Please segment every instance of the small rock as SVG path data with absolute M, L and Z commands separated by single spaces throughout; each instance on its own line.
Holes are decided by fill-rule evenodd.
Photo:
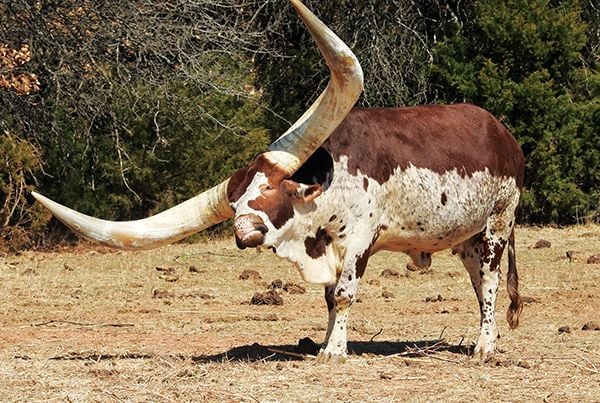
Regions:
M 159 275 L 158 277 L 163 280 L 167 282 L 176 282 L 179 280 L 179 276 L 174 275 L 170 274 L 167 274 L 163 275 Z
M 284 291 L 286 291 L 291 294 L 302 294 L 306 293 L 306 289 L 302 286 L 294 283 L 286 283 L 283 287 Z
M 421 274 L 430 272 L 431 270 L 431 266 L 424 266 L 424 267 L 414 264 L 414 262 L 410 262 L 406 264 L 407 271 L 420 272 Z
M 190 265 L 188 271 L 194 273 L 202 273 L 205 271 L 203 270 L 202 270 L 198 267 L 194 265 Z
M 393 375 L 389 373 L 385 373 L 383 372 L 379 374 L 379 378 L 385 380 L 389 380 L 393 379 Z
M 239 279 L 244 280 L 252 279 L 253 280 L 261 279 L 261 277 L 259 273 L 255 270 L 249 269 L 245 269 L 247 270 L 243 270 L 241 274 L 239 275 Z
M 410 262 L 406 264 L 406 266 L 407 270 L 412 271 L 420 271 L 420 267 L 413 263 L 414 262 Z
M 571 333 L 571 328 L 568 326 L 563 326 L 559 328 L 558 331 L 559 334 L 567 333 Z
M 173 274 L 175 270 L 175 269 L 171 267 L 165 268 L 157 266 L 156 265 L 155 270 L 156 270 L 165 274 Z
M 582 330 L 587 331 L 600 331 L 600 325 L 597 324 L 593 322 L 588 322 L 583 325 Z
M 587 263 L 590 264 L 596 264 L 600 263 L 600 254 L 596 254 L 589 257 L 588 256 Z
M 386 299 L 389 299 L 394 298 L 394 294 L 386 290 L 385 289 L 382 293 L 382 297 Z
M 255 293 L 251 299 L 250 303 L 253 305 L 283 305 L 283 300 L 279 294 L 274 290 L 270 290 L 264 293 Z
M 169 298 L 173 298 L 175 297 L 175 293 L 171 291 L 165 290 L 161 290 L 155 289 L 154 291 L 153 289 L 153 294 L 152 298 L 157 299 Z
M 385 269 L 381 272 L 380 276 L 382 277 L 389 278 L 395 278 L 399 277 L 399 272 L 395 270 L 391 269 Z
M 538 298 L 527 296 L 523 296 L 522 299 L 523 302 L 528 304 L 535 303 L 539 303 L 540 301 L 540 299 Z
M 316 356 L 318 353 L 320 348 L 310 337 L 306 337 L 299 340 L 297 345 L 294 351 L 300 354 L 312 355 Z
M 532 367 L 531 366 L 527 361 L 519 359 L 517 360 L 507 359 L 505 360 L 496 360 L 492 363 L 496 365 L 494 366 L 505 367 L 510 367 L 515 366 L 520 367 L 525 369 L 529 369 Z
M 191 292 L 186 292 L 179 295 L 178 298 L 197 298 L 207 300 L 212 299 L 216 298 L 215 297 L 208 294 L 194 291 L 189 291 Z
M 534 249 L 549 248 L 551 247 L 551 243 L 549 241 L 542 239 L 541 239 L 537 241 L 533 247 Z
M 442 296 L 438 294 L 437 297 L 427 297 L 425 298 L 425 302 L 439 302 L 443 301 L 443 297 Z
M 268 288 L 271 289 L 283 289 L 283 284 L 282 280 L 278 279 L 272 281 Z
M 64 263 L 63 266 L 65 270 L 69 271 L 73 271 L 74 269 L 74 268 L 66 263 Z
M 513 365 L 514 364 L 513 361 L 509 360 L 496 359 L 494 357 L 490 363 L 498 367 L 509 367 Z

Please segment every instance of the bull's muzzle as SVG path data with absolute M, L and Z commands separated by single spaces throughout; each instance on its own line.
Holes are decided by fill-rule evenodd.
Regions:
M 243 249 L 250 247 L 256 247 L 262 245 L 265 239 L 265 235 L 268 231 L 268 229 L 261 218 L 254 214 L 247 214 L 236 217 L 234 225 L 234 230 L 237 247 Z

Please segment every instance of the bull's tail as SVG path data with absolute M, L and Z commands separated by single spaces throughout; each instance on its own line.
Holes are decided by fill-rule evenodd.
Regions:
M 510 305 L 507 311 L 507 319 L 510 329 L 515 329 L 519 324 L 519 318 L 523 308 L 523 302 L 518 290 L 518 276 L 516 264 L 515 249 L 515 242 L 514 227 L 510 235 L 508 245 L 508 262 L 507 285 L 507 289 L 510 300 Z

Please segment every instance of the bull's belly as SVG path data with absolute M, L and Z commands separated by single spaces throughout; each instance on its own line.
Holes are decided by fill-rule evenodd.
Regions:
M 426 230 L 415 222 L 409 222 L 405 225 L 399 226 L 393 225 L 381 230 L 379 235 L 372 249 L 373 253 L 380 250 L 398 251 L 409 253 L 414 251 L 434 253 L 454 246 L 468 239 L 482 231 L 485 227 L 487 217 L 481 217 L 477 220 L 473 220 L 474 216 L 453 227 L 446 225 L 441 221 L 439 225 L 430 221 Z
M 378 200 L 382 213 L 380 217 L 380 234 L 373 248 L 375 252 L 381 249 L 411 253 L 415 251 L 434 252 L 449 248 L 466 240 L 484 229 L 488 219 L 494 212 L 502 209 L 514 196 L 518 190 L 512 178 L 493 177 L 488 171 L 476 172 L 466 178 L 455 171 L 441 174 L 422 168 L 409 167 L 406 171 L 398 172 L 387 182 L 381 186 Z

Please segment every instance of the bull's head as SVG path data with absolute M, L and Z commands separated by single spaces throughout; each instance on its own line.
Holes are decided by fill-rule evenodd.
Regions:
M 119 222 L 102 220 L 82 214 L 59 204 L 37 193 L 32 194 L 59 219 L 74 231 L 85 238 L 102 244 L 125 249 L 147 249 L 176 241 L 234 216 L 236 241 L 240 247 L 269 246 L 273 244 L 278 233 L 296 209 L 308 204 L 323 192 L 319 184 L 308 185 L 293 181 L 291 177 L 327 138 L 352 108 L 363 88 L 362 69 L 354 54 L 343 42 L 298 0 L 290 0 L 314 38 L 331 72 L 331 78 L 327 87 L 315 102 L 289 130 L 268 147 L 268 151 L 259 155 L 251 165 L 238 171 L 228 180 L 164 212 L 142 220 Z

